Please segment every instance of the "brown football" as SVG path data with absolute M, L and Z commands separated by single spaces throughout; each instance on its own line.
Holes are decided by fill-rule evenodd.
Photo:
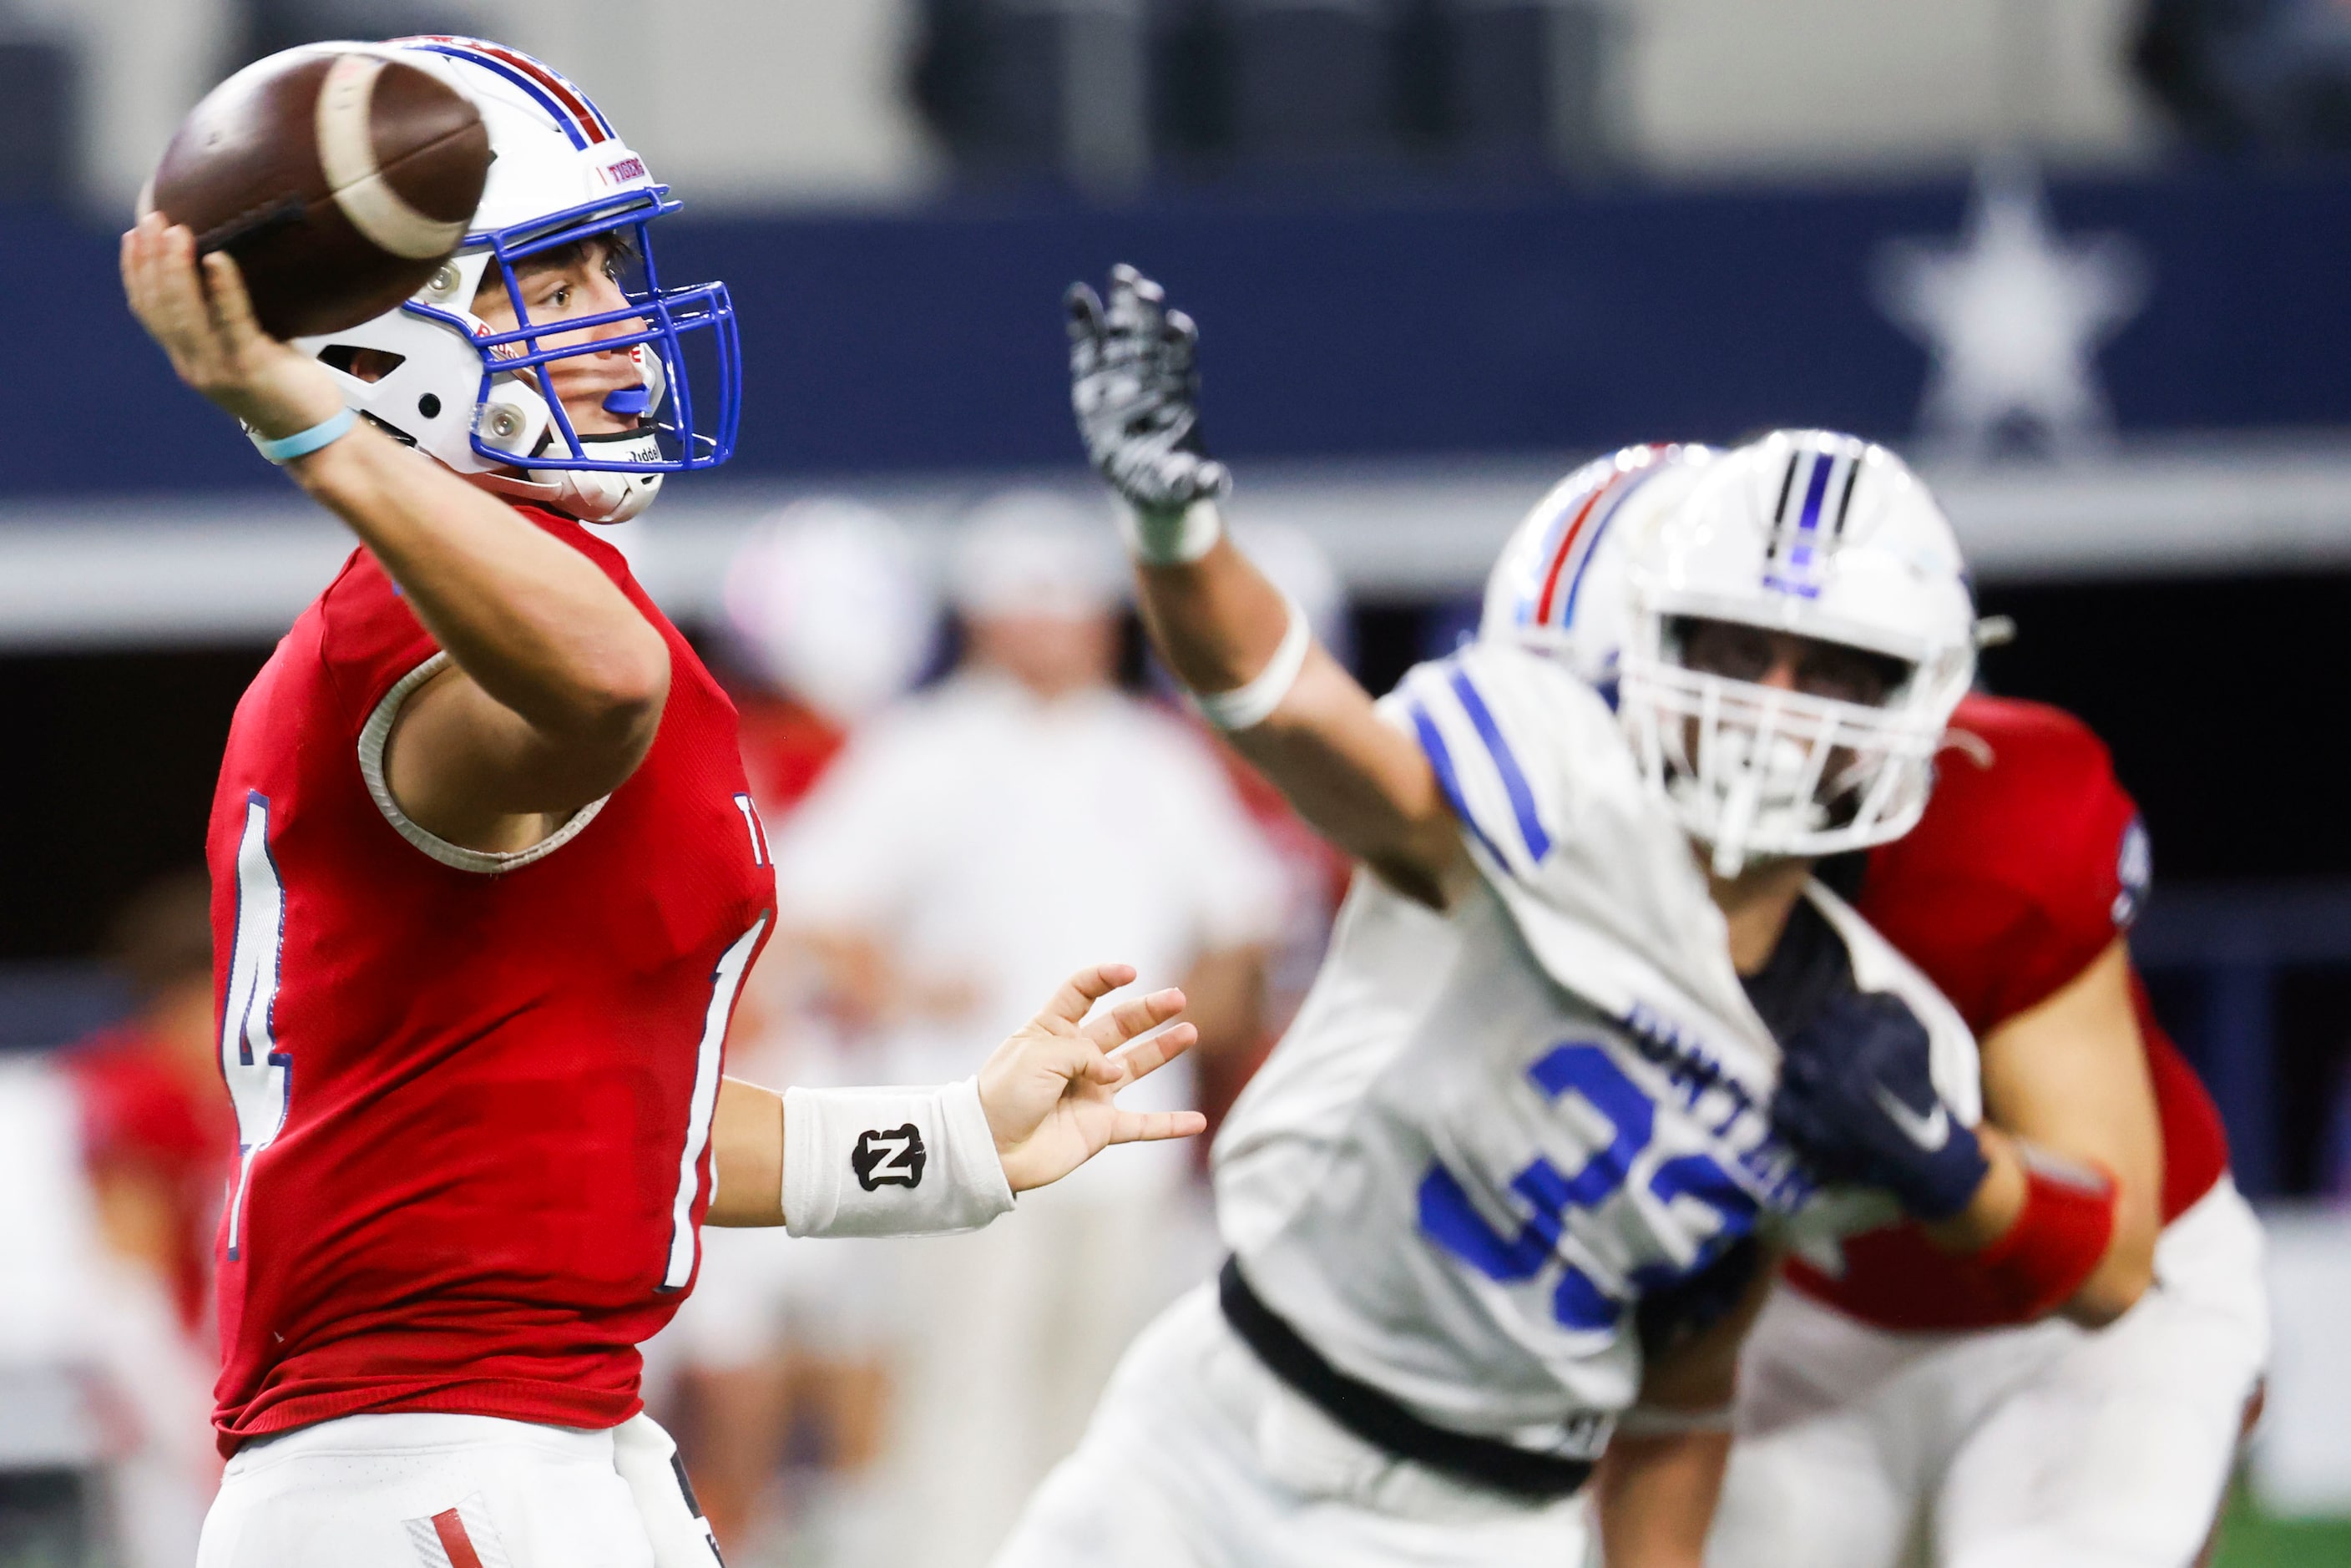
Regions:
M 264 329 L 281 339 L 343 330 L 388 310 L 421 288 L 461 243 L 483 191 L 492 156 L 487 133 L 473 103 L 425 70 L 357 47 L 308 46 L 260 59 L 221 83 L 190 112 L 166 150 L 141 204 L 193 230 L 200 251 L 226 250 L 239 264 Z

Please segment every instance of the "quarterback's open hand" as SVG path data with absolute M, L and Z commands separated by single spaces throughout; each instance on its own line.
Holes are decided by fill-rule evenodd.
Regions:
M 1176 1057 L 1197 1040 L 1193 1025 L 1180 1022 L 1138 1043 L 1136 1038 L 1170 1022 L 1186 1005 L 1182 991 L 1171 988 L 1125 1001 L 1090 1020 L 1086 1016 L 1095 1001 L 1136 977 L 1130 966 L 1113 964 L 1081 971 L 1064 984 L 1042 1011 L 995 1051 L 977 1074 L 978 1093 L 1009 1186 L 1016 1192 L 1058 1181 L 1111 1144 L 1193 1136 L 1205 1130 L 1207 1120 L 1196 1112 L 1139 1113 L 1122 1109 L 1114 1102 L 1116 1092 Z
M 278 439 L 310 428 L 334 416 L 343 406 L 340 392 L 327 369 L 260 329 L 236 263 L 223 251 L 196 256 L 192 232 L 151 212 L 121 237 L 120 270 L 130 307 L 152 337 L 163 348 L 180 378 L 266 439 Z
M 1197 501 L 1220 499 L 1230 488 L 1229 471 L 1206 455 L 1198 426 L 1197 329 L 1187 316 L 1166 308 L 1161 287 L 1126 265 L 1113 268 L 1104 297 L 1081 282 L 1067 290 L 1073 412 L 1091 463 L 1130 504 L 1144 513 L 1179 514 Z

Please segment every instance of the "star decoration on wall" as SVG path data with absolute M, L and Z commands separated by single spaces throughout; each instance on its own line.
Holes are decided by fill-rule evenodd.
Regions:
M 2064 238 L 2053 230 L 2039 177 L 2026 162 L 1997 159 L 1980 168 L 1963 231 L 1955 243 L 1907 238 L 1887 242 L 1873 259 L 1877 302 L 1888 317 L 1928 347 L 1931 365 L 1918 416 L 1922 434 L 1957 455 L 1980 457 L 2018 438 L 2061 455 L 2097 444 L 2111 430 L 2113 418 L 2095 371 L 2096 350 L 2139 311 L 2148 292 L 2149 270 L 2137 245 L 2120 234 Z

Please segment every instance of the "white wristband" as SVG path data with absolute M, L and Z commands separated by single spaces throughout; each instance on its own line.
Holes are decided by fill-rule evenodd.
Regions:
M 1125 501 L 1118 507 L 1122 532 L 1131 554 L 1140 563 L 1157 565 L 1186 564 L 1202 559 L 1224 534 L 1220 510 L 1214 499 L 1202 499 L 1175 512 L 1145 511 Z
M 781 1199 L 787 1231 L 793 1236 L 881 1236 L 941 1233 L 977 1228 L 1013 1207 L 1013 1198 L 973 1079 L 940 1086 L 829 1090 L 789 1089 L 784 1095 L 785 1141 Z
M 1250 728 L 1270 717 L 1297 681 L 1314 640 L 1306 613 L 1293 598 L 1284 595 L 1289 620 L 1283 638 L 1261 673 L 1242 686 L 1217 694 L 1191 693 L 1191 699 L 1206 720 L 1217 729 L 1230 732 Z

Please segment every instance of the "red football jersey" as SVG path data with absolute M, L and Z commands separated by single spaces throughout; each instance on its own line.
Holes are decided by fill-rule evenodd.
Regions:
M 637 586 L 620 555 L 569 518 L 524 507 L 524 515 L 598 563 L 664 636 L 674 669 L 668 703 L 650 754 L 625 784 L 528 852 L 493 856 L 444 843 L 402 816 L 381 780 L 381 751 L 400 701 L 439 667 L 440 651 L 364 549 L 300 618 L 238 705 L 209 825 L 223 1069 L 236 1107 L 240 1158 L 218 1237 L 219 1322 L 225 1355 L 215 1419 L 224 1453 L 254 1436 L 358 1412 L 436 1411 L 609 1428 L 638 1410 L 639 1345 L 667 1322 L 692 1283 L 708 1186 L 707 1144 L 726 1022 L 744 971 L 772 923 L 772 870 L 737 752 L 734 709 L 689 647 Z
M 1857 908 L 1946 993 L 1980 1037 L 2059 991 L 2129 927 L 2144 898 L 2151 867 L 2147 841 L 2135 805 L 2115 777 L 2107 749 L 2079 719 L 2045 705 L 1973 695 L 1960 704 L 1951 726 L 1982 744 L 1946 750 L 1927 814 L 1908 836 L 1872 851 Z M 1848 1239 L 1842 1280 L 1794 1262 L 1789 1275 L 1805 1291 L 1878 1326 L 1904 1331 L 1994 1327 L 2008 1317 L 1966 1268 L 1932 1246 L 1916 1227 L 1903 1225 Z M 2135 973 L 2131 984 L 2161 1122 L 2165 1166 L 2162 1215 L 2167 1223 L 2210 1190 L 2227 1167 L 2225 1135 L 2214 1103 L 2153 1016 Z

